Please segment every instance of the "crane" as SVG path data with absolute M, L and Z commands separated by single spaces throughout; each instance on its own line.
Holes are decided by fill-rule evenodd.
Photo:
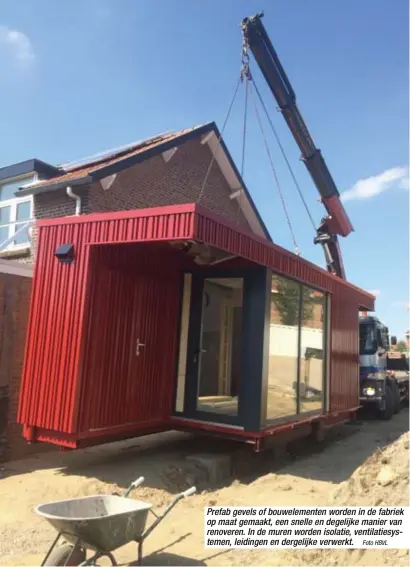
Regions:
M 301 157 L 320 195 L 321 201 L 326 209 L 327 213 L 316 230 L 318 232 L 313 242 L 323 246 L 328 271 L 346 280 L 341 252 L 338 240 L 339 235 L 345 237 L 353 231 L 353 227 L 344 208 L 337 188 L 320 150 L 316 147 L 296 104 L 296 96 L 294 91 L 262 22 L 263 12 L 250 17 L 246 18 L 241 23 L 244 46 L 249 47 L 266 81 L 293 136 L 301 152 Z

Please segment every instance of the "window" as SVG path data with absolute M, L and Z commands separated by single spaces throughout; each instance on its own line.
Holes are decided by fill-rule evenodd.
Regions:
M 359 327 L 360 347 L 359 353 L 362 355 L 374 354 L 376 351 L 376 337 L 374 324 L 370 323 L 360 323 Z
M 238 415 L 238 401 L 241 367 L 242 314 L 243 292 L 243 280 L 239 278 L 207 278 L 204 283 L 202 307 L 202 318 L 200 350 L 199 379 L 197 397 L 197 410 L 227 415 Z
M 300 346 L 299 407 L 299 413 L 314 411 L 321 409 L 323 405 L 325 362 L 324 351 L 325 353 L 325 328 L 324 328 L 326 308 L 326 296 L 322 293 L 305 286 L 301 286 L 301 308 L 302 314 L 301 321 Z
M 274 275 L 272 279 L 271 294 L 270 329 L 267 405 L 266 409 L 267 421 L 294 416 L 300 413 L 320 410 L 324 403 L 325 360 L 326 338 L 326 309 L 327 295 L 282 277 Z
M 12 239 L 4 249 L 21 248 L 26 247 L 29 243 L 29 234 L 28 227 L 22 228 L 32 217 L 32 196 L 24 196 L 20 197 L 15 195 L 19 188 L 25 185 L 32 183 L 36 178 L 36 174 L 30 176 L 11 179 L 0 182 L 0 245 L 7 240 Z M 11 238 L 16 234 L 15 240 Z
M 267 405 L 267 419 L 272 420 L 287 416 L 291 416 L 297 414 L 297 406 L 296 391 L 298 371 L 298 356 L 300 296 L 300 285 L 294 282 L 278 276 L 273 276 L 271 291 L 271 307 L 269 357 Z

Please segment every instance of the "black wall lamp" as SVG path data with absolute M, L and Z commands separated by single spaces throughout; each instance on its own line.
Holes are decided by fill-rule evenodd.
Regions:
M 55 255 L 59 261 L 59 262 L 64 263 L 71 263 L 74 259 L 74 245 L 70 243 L 71 244 L 61 244 L 57 249 L 55 252 Z

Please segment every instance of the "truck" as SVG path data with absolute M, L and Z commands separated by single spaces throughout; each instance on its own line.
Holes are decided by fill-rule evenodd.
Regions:
M 371 410 L 383 420 L 390 420 L 394 414 L 399 412 L 402 405 L 409 402 L 409 374 L 408 357 L 390 350 L 397 342 L 396 337 L 389 337 L 389 329 L 375 316 L 366 314 L 359 317 L 359 376 L 360 402 L 362 406 Z
M 251 81 L 253 80 L 248 63 L 248 49 L 252 52 L 256 62 L 301 153 L 301 157 L 319 194 L 322 203 L 327 213 L 317 228 L 314 243 L 323 246 L 327 269 L 332 274 L 345 280 L 346 276 L 342 255 L 338 239 L 347 236 L 354 230 L 340 197 L 340 194 L 321 152 L 315 145 L 297 105 L 295 93 L 276 51 L 262 22 L 263 12 L 242 20 L 241 24 L 243 39 L 243 58 L 246 70 L 245 77 Z M 359 317 L 360 348 L 359 353 L 359 384 L 361 405 L 370 406 L 375 409 L 380 417 L 387 420 L 397 413 L 404 401 L 408 402 L 409 392 L 409 379 L 408 364 L 402 357 L 399 364 L 394 356 L 389 355 L 390 342 L 388 328 L 380 322 L 378 318 L 366 315 Z

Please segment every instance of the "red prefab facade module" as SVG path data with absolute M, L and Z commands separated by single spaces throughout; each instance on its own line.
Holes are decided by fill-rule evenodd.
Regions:
M 263 437 L 320 423 L 327 427 L 353 413 L 358 407 L 358 310 L 374 311 L 374 296 L 269 243 L 192 204 L 38 221 L 37 263 L 35 268 L 18 418 L 27 440 L 49 442 L 72 448 L 168 429 L 202 429 L 236 437 L 258 444 Z M 73 256 L 59 257 L 55 254 L 63 244 L 73 251 Z M 299 323 L 291 314 L 299 309 Z M 277 320 L 274 305 L 281 309 Z M 309 317 L 316 325 L 305 323 Z

